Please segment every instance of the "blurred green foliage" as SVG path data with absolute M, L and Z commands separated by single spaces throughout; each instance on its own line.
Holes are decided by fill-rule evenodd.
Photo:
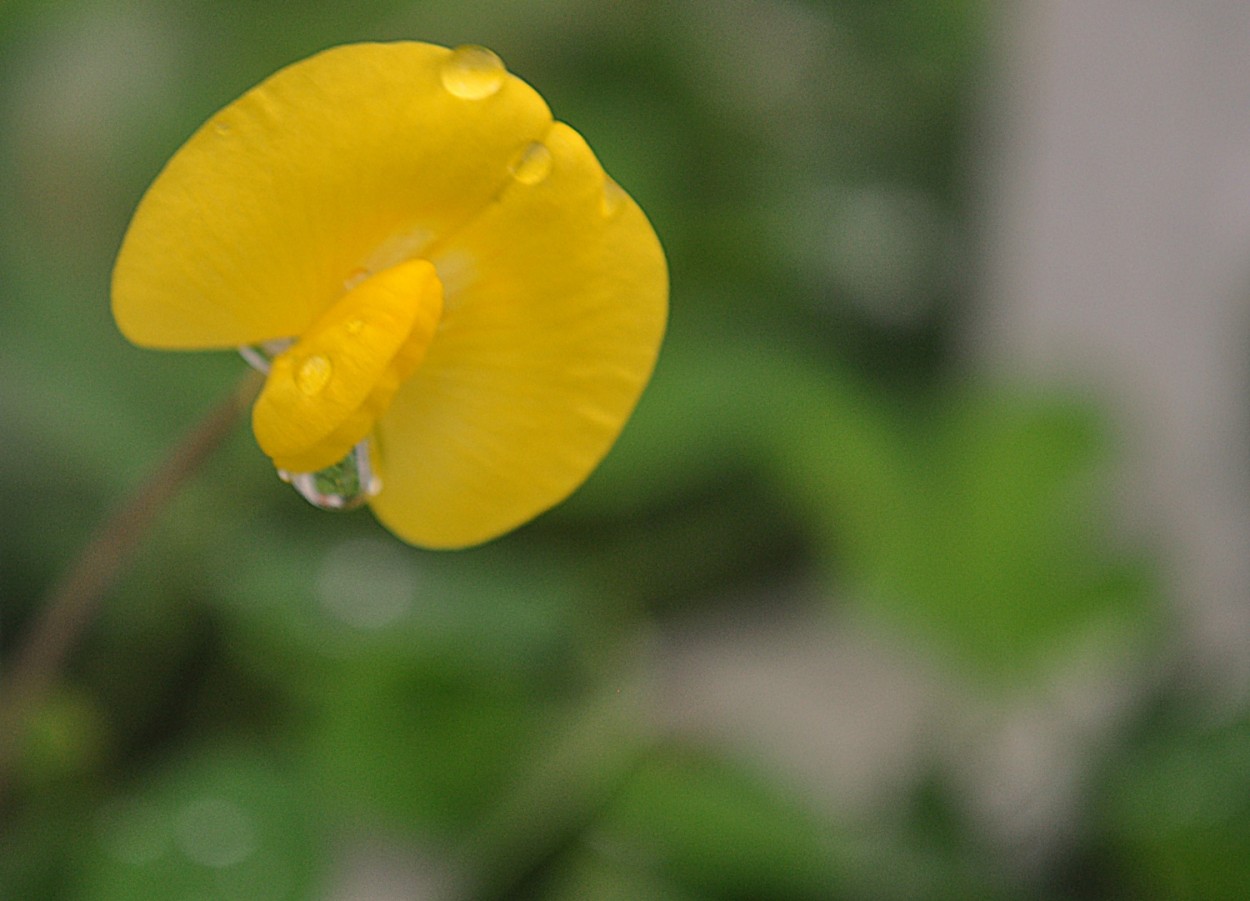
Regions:
M 243 364 L 228 355 L 159 355 L 130 348 L 113 329 L 107 303 L 110 262 L 135 201 L 161 164 L 201 120 L 278 67 L 334 43 L 397 38 L 490 45 L 577 127 L 652 218 L 671 258 L 672 328 L 654 381 L 618 447 L 582 491 L 560 508 L 493 546 L 445 556 L 401 546 L 366 515 L 317 514 L 278 480 L 243 429 L 170 509 L 32 724 L 7 810 L 0 811 L 0 897 L 29 899 L 338 898 L 360 843 L 396 847 L 409 898 L 664 899 L 1233 897 L 1250 884 L 1246 724 L 1199 723 L 1183 693 L 1162 698 L 1167 728 L 1146 717 L 1104 751 L 1062 851 L 1030 875 L 1003 864 L 932 748 L 917 748 L 924 775 L 901 780 L 886 811 L 833 811 L 790 774 L 717 735 L 675 731 L 658 714 L 666 636 L 695 613 L 712 621 L 794 604 L 786 588 L 802 583 L 811 623 L 866 622 L 894 637 L 901 654 L 935 662 L 973 697 L 1017 698 L 1090 647 L 1111 659 L 1157 656 L 1162 619 L 1151 558 L 1116 540 L 1102 507 L 1113 425 L 1087 398 L 960 379 L 952 337 L 967 313 L 971 205 L 966 162 L 986 38 L 986 10 L 975 0 L 684 3 L 535 0 L 510 4 L 439 2 L 183 3 L 13 0 L 0 6 L 0 453 L 2 649 L 11 651 L 47 587 L 98 522 L 233 380 Z

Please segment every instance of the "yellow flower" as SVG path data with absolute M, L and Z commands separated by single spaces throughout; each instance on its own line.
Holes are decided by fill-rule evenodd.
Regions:
M 137 345 L 170 349 L 240 348 L 264 365 L 254 346 L 276 353 L 252 417 L 258 444 L 288 476 L 371 462 L 370 504 L 381 522 L 406 541 L 428 547 L 464 547 L 496 537 L 555 505 L 580 485 L 612 446 L 650 376 L 666 323 L 668 285 L 664 254 L 642 210 L 605 173 L 579 133 L 553 118 L 541 97 L 484 48 L 401 42 L 340 46 L 283 69 L 215 115 L 175 154 L 143 197 L 125 236 L 112 279 L 113 314 L 123 334 Z

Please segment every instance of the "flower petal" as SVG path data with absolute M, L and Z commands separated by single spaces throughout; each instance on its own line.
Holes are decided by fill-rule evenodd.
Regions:
M 506 163 L 518 144 L 542 136 L 551 124 L 550 112 L 541 97 L 519 79 L 490 71 L 493 55 L 479 50 L 467 55 L 421 42 L 339 46 L 282 70 L 221 111 L 194 134 L 165 167 L 141 201 L 124 240 L 113 276 L 113 311 L 120 329 L 135 344 L 168 348 L 226 348 L 300 334 L 345 291 L 344 283 L 419 254 L 433 236 L 457 230 L 495 197 L 507 181 Z
M 432 265 L 426 260 L 413 260 L 385 270 L 356 287 L 330 309 L 292 347 L 276 356 L 253 410 L 253 428 L 258 444 L 280 469 L 295 473 L 313 472 L 334 465 L 368 435 L 402 383 L 422 361 L 435 331 L 442 310 L 442 289 Z
M 654 366 L 667 315 L 667 269 L 659 242 L 641 210 L 604 172 L 580 135 L 558 122 L 535 145 L 518 140 L 510 182 L 495 205 L 428 250 L 446 289 L 443 318 L 424 363 L 400 390 L 376 432 L 382 491 L 371 503 L 379 520 L 402 538 L 419 545 L 445 548 L 472 545 L 503 533 L 563 500 L 585 479 L 609 449 L 632 410 Z

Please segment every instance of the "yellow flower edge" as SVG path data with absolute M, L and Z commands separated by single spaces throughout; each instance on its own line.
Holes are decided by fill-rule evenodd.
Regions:
M 331 464 L 360 436 L 369 436 L 381 491 L 369 502 L 382 523 L 409 543 L 432 548 L 466 547 L 498 537 L 558 503 L 579 486 L 611 448 L 651 375 L 667 319 L 668 271 L 656 233 L 634 201 L 606 175 L 580 134 L 552 119 L 543 99 L 483 50 L 402 42 L 340 46 L 282 70 L 210 119 L 171 159 L 142 199 L 124 239 L 113 277 L 113 311 L 121 331 L 137 345 L 175 349 L 212 349 L 294 338 L 295 346 L 277 358 L 252 419 L 258 441 L 279 467 L 301 472 Z M 358 343 L 348 327 L 363 309 L 391 324 Z

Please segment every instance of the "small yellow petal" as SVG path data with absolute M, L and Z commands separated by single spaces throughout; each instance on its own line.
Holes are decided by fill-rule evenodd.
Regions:
M 442 287 L 430 262 L 415 259 L 391 268 L 363 282 L 330 309 L 293 346 L 274 358 L 265 385 L 253 408 L 253 427 L 258 443 L 280 469 L 295 473 L 316 471 L 336 463 L 371 432 L 377 418 L 385 412 L 401 383 L 421 364 L 433 337 L 442 311 Z
M 427 250 L 443 279 L 446 295 L 443 320 L 425 361 L 401 389 L 375 432 L 383 491 L 370 502 L 380 520 L 402 538 L 419 545 L 444 548 L 472 545 L 502 534 L 561 501 L 587 477 L 615 441 L 652 371 L 666 322 L 668 284 L 664 256 L 652 228 L 637 205 L 607 177 L 580 135 L 558 122 L 536 139 L 517 136 L 507 169 L 509 181 L 495 205 Z
M 214 116 L 174 155 L 144 196 L 126 234 L 112 278 L 113 312 L 121 331 L 135 344 L 168 348 L 225 348 L 300 334 L 346 291 L 344 283 L 362 268 L 373 273 L 421 253 L 435 236 L 455 231 L 487 205 L 508 181 L 507 163 L 519 143 L 540 138 L 552 121 L 546 104 L 530 87 L 507 73 L 489 51 L 453 51 L 424 43 L 402 42 L 337 47 L 281 70 Z

